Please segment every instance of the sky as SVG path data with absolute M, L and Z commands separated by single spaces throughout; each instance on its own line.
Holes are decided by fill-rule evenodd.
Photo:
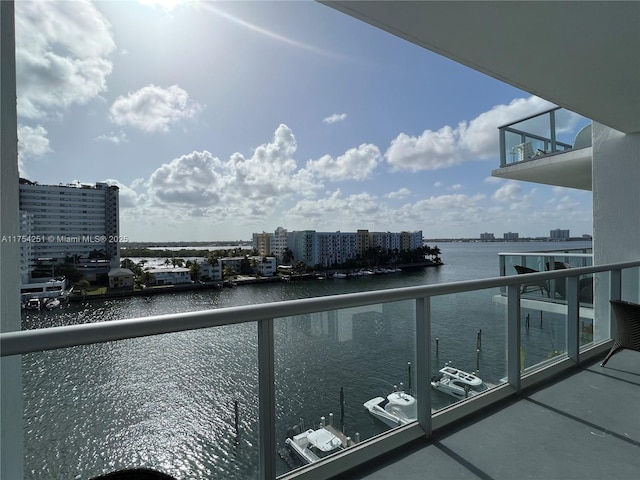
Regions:
M 569 229 L 573 237 L 592 233 L 592 192 L 498 179 L 490 175 L 499 165 L 498 127 L 553 107 L 550 103 L 313 1 L 198 2 L 181 0 L 65 1 L 17 1 L 16 6 L 16 50 L 20 176 L 45 185 L 106 182 L 120 187 L 120 235 L 129 241 L 205 241 L 250 240 L 252 233 L 277 229 L 329 231 L 423 231 L 424 238 L 479 238 L 481 233 L 519 232 L 520 236 L 547 236 L 553 228 Z M 570 142 L 586 120 L 569 113 L 558 126 Z

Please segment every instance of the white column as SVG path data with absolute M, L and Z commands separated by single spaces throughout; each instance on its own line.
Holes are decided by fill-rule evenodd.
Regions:
M 13 1 L 0 1 L 0 48 L 2 61 L 0 67 L 0 220 L 0 280 L 0 333 L 21 329 L 19 260 L 20 256 L 19 244 L 10 239 L 19 235 L 19 192 L 17 154 L 17 129 L 14 6 Z M 23 479 L 23 412 L 22 399 L 21 356 L 0 358 L 1 382 L 0 391 L 0 479 Z
M 593 243 L 594 265 L 635 260 L 640 258 L 640 170 L 640 133 L 625 134 L 595 122 L 593 122 Z M 595 318 L 607 318 L 610 310 L 608 302 L 609 285 L 603 276 L 596 276 L 594 295 Z M 637 272 L 623 272 L 621 298 L 634 301 L 639 301 L 639 285 Z M 609 331 L 609 323 L 594 326 L 594 339 L 607 338 Z

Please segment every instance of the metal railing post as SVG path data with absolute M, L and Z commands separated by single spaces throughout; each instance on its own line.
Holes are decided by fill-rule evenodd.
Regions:
M 622 300 L 622 272 L 620 269 L 610 270 L 610 300 Z M 616 338 L 617 332 L 616 322 L 613 321 L 614 317 L 613 307 L 609 304 L 608 312 L 609 312 L 610 338 Z M 595 277 L 594 280 L 595 283 Z
M 259 474 L 261 480 L 276 480 L 276 453 L 277 447 L 275 435 L 275 422 L 276 418 L 275 411 L 275 378 L 274 355 L 274 320 L 270 319 L 258 320 L 258 370 L 259 392 Z
M 566 285 L 567 298 L 567 355 L 576 365 L 579 361 L 579 289 L 579 277 L 574 276 L 566 278 L 567 286 Z
M 622 272 L 620 269 L 610 270 L 610 300 L 621 300 L 622 288 Z
M 555 152 L 557 148 L 556 141 L 556 132 L 555 111 L 557 110 L 553 110 L 549 112 L 550 114 L 550 118 L 549 116 L 550 121 L 551 151 Z
M 520 285 L 508 285 L 508 292 L 507 315 L 507 374 L 508 382 L 516 392 L 520 392 L 520 374 L 522 369 L 520 352 L 521 348 L 521 334 L 520 330 L 521 324 L 520 317 L 521 313 L 520 300 Z
M 431 372 L 431 344 L 430 297 L 416 298 L 416 388 L 417 414 L 418 422 L 424 431 L 427 437 L 431 435 L 432 431 L 432 427 L 431 408 L 432 404 L 430 384 Z
M 503 167 L 507 164 L 506 157 L 506 141 L 505 130 L 503 129 L 499 129 L 499 135 L 500 157 L 500 166 Z

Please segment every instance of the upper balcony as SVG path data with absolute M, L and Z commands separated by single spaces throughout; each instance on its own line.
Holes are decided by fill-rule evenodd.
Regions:
M 509 179 L 526 181 L 543 184 L 588 190 L 592 189 L 592 166 L 591 125 L 588 120 L 560 107 L 552 109 L 503 126 L 499 128 L 500 150 L 500 168 L 492 171 L 492 176 Z

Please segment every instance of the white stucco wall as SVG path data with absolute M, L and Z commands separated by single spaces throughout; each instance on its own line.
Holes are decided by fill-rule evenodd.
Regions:
M 640 259 L 640 134 L 627 135 L 595 122 L 593 126 L 593 243 L 594 265 L 637 260 Z M 608 298 L 608 276 L 597 274 L 595 285 L 596 318 L 607 318 L 609 311 L 608 302 L 598 302 L 598 298 Z M 622 299 L 634 301 L 639 301 L 639 271 L 623 271 Z M 600 335 L 608 335 L 608 325 L 596 325 L 596 334 L 601 329 Z

